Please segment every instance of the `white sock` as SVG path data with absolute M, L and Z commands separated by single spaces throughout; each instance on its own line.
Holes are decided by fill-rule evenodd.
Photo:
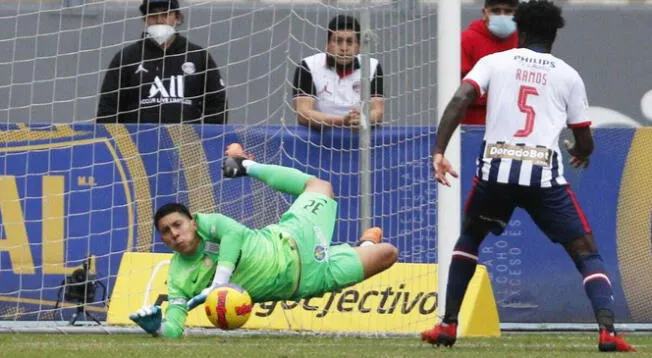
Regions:
M 242 161 L 242 166 L 246 169 L 250 166 L 254 164 L 256 164 L 256 162 L 252 160 L 246 159 Z

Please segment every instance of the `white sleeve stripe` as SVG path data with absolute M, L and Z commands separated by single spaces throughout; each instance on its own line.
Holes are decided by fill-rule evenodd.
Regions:
M 594 273 L 596 274 L 592 274 L 584 278 L 583 283 L 583 285 L 585 285 L 591 281 L 594 280 L 600 279 L 605 280 L 611 287 L 611 283 L 609 279 L 605 274 L 601 273 Z
M 478 256 L 473 255 L 462 251 L 454 251 L 453 253 L 453 257 L 458 256 L 462 256 L 468 258 L 470 258 L 476 261 L 478 260 Z

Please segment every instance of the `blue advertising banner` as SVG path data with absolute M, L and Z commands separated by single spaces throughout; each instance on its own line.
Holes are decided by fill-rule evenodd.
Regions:
M 274 222 L 293 198 L 277 194 L 252 180 L 223 180 L 220 168 L 225 144 L 242 141 L 261 162 L 291 166 L 332 182 L 340 206 L 334 242 L 355 242 L 359 234 L 359 155 L 357 135 L 345 130 L 318 132 L 301 127 L 183 126 L 63 126 L 6 126 L 0 130 L 0 320 L 42 320 L 68 318 L 72 310 L 54 310 L 62 295 L 62 281 L 92 255 L 91 271 L 110 293 L 124 251 L 168 252 L 155 233 L 151 219 L 157 207 L 172 200 L 186 203 L 193 212 L 220 211 L 255 228 Z M 615 289 L 617 316 L 621 322 L 652 322 L 652 304 L 646 299 L 652 295 L 651 281 L 641 277 L 652 265 L 650 233 L 651 184 L 648 166 L 652 159 L 652 132 L 642 129 L 603 129 L 595 131 L 597 147 L 590 168 L 582 170 L 567 169 L 566 173 L 592 227 Z M 479 258 L 489 271 L 502 322 L 593 322 L 593 316 L 579 274 L 561 246 L 551 244 L 523 212 L 516 212 L 503 236 L 487 238 Z M 437 187 L 432 177 L 429 154 L 435 135 L 433 127 L 385 127 L 374 130 L 372 144 L 373 225 L 383 226 L 386 238 L 401 250 L 400 261 L 411 263 L 436 262 L 436 209 Z M 470 127 L 463 131 L 462 183 L 464 199 L 470 187 L 476 155 L 482 140 L 483 130 Z M 91 304 L 89 310 L 104 319 L 104 304 Z

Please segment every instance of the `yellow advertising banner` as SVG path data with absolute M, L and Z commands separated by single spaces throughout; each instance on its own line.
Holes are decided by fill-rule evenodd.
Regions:
M 328 331 L 342 332 L 397 333 L 416 333 L 432 327 L 437 321 L 436 315 L 438 304 L 437 266 L 433 264 L 410 264 L 398 263 L 390 269 L 359 284 L 318 297 L 297 301 L 269 302 L 256 304 L 249 320 L 243 328 L 254 329 Z M 107 319 L 110 324 L 134 324 L 127 317 L 145 305 L 159 304 L 166 307 L 166 280 L 170 254 L 124 253 L 111 300 Z M 460 336 L 499 336 L 498 314 L 486 267 L 478 265 L 475 276 L 471 282 L 460 313 Z M 195 309 L 188 315 L 187 326 L 211 327 L 203 309 Z

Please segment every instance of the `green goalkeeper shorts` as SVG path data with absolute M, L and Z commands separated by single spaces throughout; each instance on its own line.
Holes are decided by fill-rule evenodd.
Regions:
M 332 238 L 337 214 L 337 202 L 321 193 L 305 192 L 299 196 L 289 209 L 282 215 L 279 225 L 284 231 L 291 235 L 296 243 L 301 263 L 301 271 L 299 285 L 296 293 L 291 299 L 295 300 L 317 296 L 363 281 L 364 275 L 362 263 L 356 251 L 348 244 L 330 246 Z

